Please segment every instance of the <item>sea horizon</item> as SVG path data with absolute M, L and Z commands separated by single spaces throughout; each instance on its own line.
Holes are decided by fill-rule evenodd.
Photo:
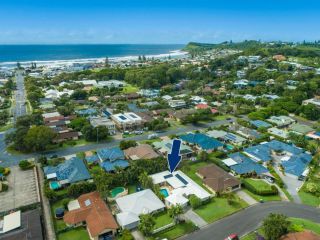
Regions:
M 119 58 L 129 59 L 144 55 L 148 57 L 165 57 L 171 55 L 181 55 L 181 53 L 177 54 L 185 45 L 183 44 L 22 44 L 24 45 L 16 44 L 12 44 L 8 45 L 0 45 L 0 67 L 10 67 L 18 62 L 25 64 L 33 62 L 49 64 L 51 62 L 68 62 L 73 61 L 77 62 L 90 61 L 88 62 L 104 59 L 107 57 L 111 60 L 116 60 Z

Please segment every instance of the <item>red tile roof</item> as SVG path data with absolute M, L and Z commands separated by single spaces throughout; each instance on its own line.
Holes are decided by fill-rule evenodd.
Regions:
M 87 228 L 93 238 L 94 237 L 98 236 L 106 230 L 109 229 L 113 230 L 118 229 L 118 225 L 115 220 L 111 212 L 106 204 L 100 196 L 98 192 L 92 192 L 90 193 L 81 195 L 78 199 L 79 204 L 81 208 L 70 211 L 65 214 L 63 219 L 66 223 L 70 225 L 74 225 L 85 221 L 87 225 Z M 86 205 L 85 202 L 90 202 L 91 203 Z

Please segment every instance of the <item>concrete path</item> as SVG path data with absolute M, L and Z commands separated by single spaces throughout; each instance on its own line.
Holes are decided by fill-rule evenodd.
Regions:
M 137 230 L 131 232 L 135 240 L 144 240 L 145 239 L 142 233 Z
M 253 205 L 257 203 L 257 201 L 245 192 L 242 190 L 238 190 L 236 193 L 239 197 L 250 205 Z
M 44 177 L 43 172 L 39 166 L 37 166 L 38 170 L 40 186 L 40 189 L 42 201 L 43 210 L 45 226 L 46 233 L 47 239 L 52 240 L 56 240 L 55 232 L 54 230 L 52 218 L 51 213 L 50 204 L 47 198 L 45 197 L 44 192 Z
M 205 221 L 197 214 L 191 209 L 190 209 L 182 215 L 187 219 L 188 220 L 189 220 L 194 223 L 197 227 L 202 228 L 207 225 L 207 222 Z

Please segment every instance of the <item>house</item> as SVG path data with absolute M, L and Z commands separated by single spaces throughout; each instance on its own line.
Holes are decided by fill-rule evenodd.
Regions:
M 111 119 L 115 122 L 116 127 L 120 129 L 120 130 L 135 129 L 143 127 L 143 122 L 141 118 L 136 114 L 132 112 L 125 112 L 127 113 L 123 113 L 115 114 L 111 115 Z
M 123 81 L 115 80 L 108 80 L 106 81 L 98 81 L 96 86 L 98 87 L 96 88 L 122 88 L 127 84 Z
M 75 111 L 77 115 L 78 114 L 80 116 L 96 116 L 97 114 L 97 110 L 92 108 L 87 108 L 83 109 L 80 109 Z
M 169 95 L 166 95 L 162 96 L 162 99 L 166 101 L 169 101 L 173 99 L 173 97 Z
M 307 125 L 296 123 L 297 124 L 293 124 L 289 126 L 290 133 L 291 132 L 292 132 L 296 134 L 302 135 L 306 135 L 314 131 L 313 128 Z
M 242 80 L 238 80 L 233 83 L 233 86 L 236 88 L 240 89 L 245 88 L 249 85 L 249 81 L 245 79 L 240 79 Z
M 108 118 L 106 117 L 91 117 L 90 120 L 90 124 L 95 128 L 99 126 L 103 126 L 107 128 L 110 135 L 114 135 L 116 134 L 116 130 L 115 123 Z
M 199 149 L 206 151 L 209 151 L 220 150 L 223 148 L 223 144 L 217 140 L 206 135 L 201 133 L 197 133 L 193 134 L 194 133 L 188 133 L 190 134 L 182 135 L 181 134 L 180 139 L 185 142 L 189 144 L 194 145 Z
M 280 240 L 320 240 L 320 236 L 314 233 L 314 232 L 303 230 L 305 231 L 299 232 L 297 232 L 289 233 L 281 237 Z
M 189 115 L 195 114 L 198 111 L 194 109 L 182 109 L 180 110 L 179 110 L 172 112 L 169 113 L 170 118 L 176 119 L 176 120 L 180 122 L 181 121 Z
M 249 174 L 255 173 L 255 174 L 259 175 L 263 175 L 268 173 L 268 169 L 263 166 L 241 153 L 234 153 L 227 156 L 230 157 L 222 161 L 226 166 L 230 168 L 232 172 L 238 175 Z
M 257 128 L 268 128 L 272 127 L 272 125 L 264 121 L 260 120 L 253 120 L 249 122 L 251 123 L 250 124 Z
M 79 157 L 74 157 L 56 166 L 47 166 L 43 168 L 44 173 L 47 179 L 51 181 L 57 181 L 59 184 L 61 186 L 87 180 L 91 178 L 90 174 L 86 166 L 82 160 L 83 159 L 77 158 Z
M 165 208 L 165 206 L 161 200 L 149 189 L 146 189 L 132 194 L 117 198 L 115 201 L 119 210 L 119 214 L 116 214 L 116 218 L 121 227 L 129 230 L 137 228 L 139 224 L 140 220 L 139 216 L 142 214 L 151 214 L 163 211 Z
M 215 194 L 222 193 L 230 191 L 234 191 L 237 190 L 241 188 L 241 182 L 236 178 L 227 172 L 220 168 L 214 164 L 210 164 L 210 165 L 198 169 L 197 174 L 202 180 L 205 186 L 211 191 Z
M 26 211 L 21 213 L 21 211 L 12 212 L 0 219 L 0 239 L 3 240 L 31 240 L 29 239 L 36 240 L 44 240 L 44 233 L 42 227 L 42 223 L 40 218 L 40 214 L 38 209 L 34 210 Z
M 303 101 L 302 104 L 303 105 L 313 104 L 314 105 L 319 108 L 320 108 L 320 97 L 319 96 L 309 99 Z
M 270 134 L 281 138 L 286 139 L 290 136 L 289 135 L 288 131 L 274 127 L 270 128 L 267 130 Z
M 149 98 L 155 98 L 159 96 L 160 94 L 160 90 L 154 89 L 142 89 L 137 93 L 144 97 Z
M 210 198 L 210 194 L 206 191 L 200 186 L 182 172 L 179 170 L 171 173 L 167 170 L 156 174 L 150 175 L 154 184 L 160 186 L 160 192 L 164 195 L 165 199 L 166 206 L 169 207 L 174 206 L 178 204 L 182 206 L 182 207 L 186 207 L 189 201 L 188 197 L 191 195 L 197 196 L 201 201 L 205 201 Z
M 296 122 L 297 121 L 287 116 L 272 116 L 267 120 L 270 122 L 276 125 L 276 126 L 281 128 L 282 127 L 286 127 L 290 125 L 291 124 Z
M 127 158 L 131 160 L 148 159 L 153 159 L 159 157 L 159 156 L 153 149 L 150 145 L 146 144 L 141 144 L 135 147 L 131 147 L 123 151 L 126 157 Z
M 213 138 L 217 138 L 217 139 L 225 142 L 226 143 L 230 143 L 235 145 L 240 146 L 247 141 L 246 139 L 240 136 L 233 133 L 226 132 L 221 130 L 211 130 L 213 131 L 208 131 L 206 134 L 211 137 Z
M 115 148 L 106 148 L 97 150 L 97 154 L 99 161 L 100 166 L 106 171 L 109 172 L 114 171 L 117 167 L 121 168 L 125 168 L 129 166 L 129 162 L 125 160 L 125 156 L 123 151 L 119 148 L 117 147 L 113 147 Z M 90 156 L 89 161 L 95 160 L 94 159 L 94 158 Z
M 78 227 L 76 226 L 86 225 L 87 230 L 89 234 L 90 240 L 109 239 L 117 233 L 118 226 L 110 210 L 104 201 L 100 196 L 98 192 L 93 192 L 81 195 L 78 199 L 69 202 L 68 206 L 68 210 L 65 214 L 63 218 L 64 222 L 69 226 Z
M 282 160 L 281 164 L 285 171 L 286 175 L 290 175 L 294 177 L 299 179 L 304 178 L 308 175 L 309 170 L 307 168 L 312 159 L 312 157 L 310 154 L 306 153 L 302 153 L 298 155 L 293 155 L 290 157 L 284 157 Z
M 169 99 L 168 104 L 171 108 L 177 109 L 186 107 L 186 102 L 183 100 L 170 100 Z
M 316 140 L 320 140 L 320 132 L 314 131 L 306 135 L 308 138 Z
M 87 79 L 83 80 L 75 81 L 76 84 L 81 84 L 85 86 L 83 87 L 96 87 L 97 85 L 97 81 L 95 80 L 88 80 Z
M 152 144 L 154 148 L 155 148 L 157 152 L 166 157 L 168 153 L 170 153 L 172 148 L 173 142 L 173 140 L 169 139 L 168 140 L 164 140 L 159 142 L 153 142 Z M 187 145 L 182 143 L 180 147 L 180 155 L 182 158 L 183 159 L 187 159 L 193 156 L 193 152 L 192 148 Z
M 197 96 L 192 96 L 190 99 L 192 103 L 196 105 L 197 104 L 204 103 L 202 104 L 207 104 L 207 103 L 203 97 Z

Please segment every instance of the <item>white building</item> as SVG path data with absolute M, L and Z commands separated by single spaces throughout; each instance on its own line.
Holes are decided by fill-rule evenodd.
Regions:
M 156 174 L 150 175 L 153 181 L 153 183 L 160 186 L 160 191 L 164 194 L 165 198 L 165 202 L 168 207 L 173 206 L 178 204 L 183 207 L 187 206 L 189 201 L 188 197 L 191 195 L 195 195 L 202 201 L 209 199 L 211 195 L 200 186 L 182 172 L 180 170 L 172 173 L 172 174 L 168 171 L 161 172 Z
M 137 128 L 142 127 L 143 123 L 142 118 L 136 114 L 132 112 L 128 112 L 126 113 L 122 113 L 111 115 L 111 118 L 114 122 L 117 128 L 121 129 L 122 130 L 133 129 Z
M 127 84 L 123 81 L 115 80 L 110 80 L 106 81 L 101 81 L 97 82 L 97 87 L 100 88 L 121 88 L 125 86 Z
M 4 216 L 2 220 L 0 220 L 0 234 L 3 234 L 18 228 L 21 226 L 21 211 L 18 211 L 14 212 Z
M 93 127 L 104 126 L 107 128 L 110 135 L 115 135 L 116 133 L 116 127 L 114 122 L 106 117 L 94 117 L 90 118 L 90 123 Z
M 117 221 L 122 228 L 131 229 L 136 228 L 139 224 L 140 220 L 139 216 L 142 214 L 151 214 L 157 212 L 163 211 L 165 209 L 165 205 L 163 203 L 150 189 L 148 189 L 121 197 L 116 199 L 116 203 L 118 208 L 120 212 L 116 216 Z
M 314 105 L 318 107 L 320 107 L 320 98 L 317 97 L 317 98 L 308 99 L 303 101 L 303 105 L 313 104 Z
M 168 105 L 172 108 L 178 109 L 176 108 L 182 108 L 186 107 L 186 102 L 183 100 L 170 100 L 169 102 L 168 100 Z

